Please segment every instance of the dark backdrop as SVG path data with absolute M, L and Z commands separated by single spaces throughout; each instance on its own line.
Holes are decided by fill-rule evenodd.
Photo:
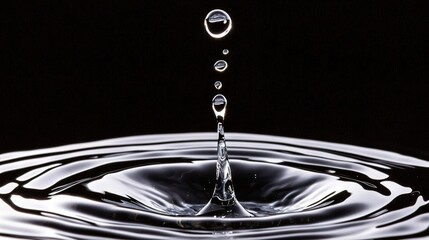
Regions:
M 428 106 L 429 54 L 429 1 L 302 0 L 218 1 L 193 0 L 179 1 L 156 0 L 126 1 L 70 1 L 9 1 L 9 5 L 1 4 L 0 56 L 2 61 L 0 75 L 0 152 L 39 148 L 123 136 L 160 133 L 215 131 L 215 121 L 211 108 L 211 99 L 217 92 L 213 86 L 214 80 L 221 80 L 224 86 L 221 92 L 229 99 L 226 123 L 226 131 L 269 134 L 346 143 L 397 151 L 425 157 L 429 156 Z M 233 28 L 229 35 L 220 40 L 210 39 L 203 27 L 203 19 L 209 11 L 216 8 L 225 9 L 232 16 Z M 212 68 L 213 62 L 223 58 L 229 62 L 229 67 L 225 73 L 217 74 Z M 223 57 L 221 50 L 228 47 L 230 54 Z

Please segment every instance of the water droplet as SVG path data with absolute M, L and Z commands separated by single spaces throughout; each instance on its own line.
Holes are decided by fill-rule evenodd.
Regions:
M 221 72 L 225 71 L 227 69 L 228 65 L 226 61 L 224 60 L 219 60 L 215 62 L 214 67 L 216 71 Z
M 230 16 L 224 11 L 219 9 L 215 9 L 215 10 L 210 11 L 207 15 L 204 22 L 205 28 L 207 32 L 211 37 L 216 38 L 221 38 L 227 35 L 231 29 L 232 27 L 232 22 Z
M 216 118 L 219 122 L 223 122 L 225 115 L 227 100 L 223 95 L 219 94 L 215 96 L 212 101 L 212 108 L 216 117 Z
M 224 49 L 222 52 L 224 56 L 225 55 L 229 54 L 229 50 L 228 49 Z
M 215 88 L 218 90 L 220 90 L 222 87 L 222 83 L 220 81 L 216 81 L 214 84 Z

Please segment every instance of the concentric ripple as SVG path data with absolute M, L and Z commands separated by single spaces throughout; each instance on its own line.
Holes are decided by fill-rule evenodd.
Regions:
M 30 151 L 0 154 L 0 236 L 15 239 L 199 239 L 203 238 L 254 239 L 363 239 L 417 237 L 429 236 L 429 194 L 427 189 L 429 162 L 395 153 L 347 145 L 272 136 L 236 133 L 228 133 L 228 150 L 237 198 L 245 209 L 255 216 L 244 218 L 224 218 L 195 216 L 211 197 L 214 185 L 216 158 L 216 133 L 188 133 L 129 137 Z

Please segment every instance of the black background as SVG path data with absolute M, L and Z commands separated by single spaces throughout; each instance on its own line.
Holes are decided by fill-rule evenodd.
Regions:
M 9 1 L 9 6 L 1 6 L 0 56 L 2 61 L 0 75 L 0 152 L 31 149 L 123 136 L 160 133 L 215 131 L 215 119 L 211 109 L 211 99 L 217 93 L 212 84 L 218 79 L 225 85 L 221 91 L 228 99 L 226 130 L 232 132 L 259 133 L 331 141 L 391 150 L 423 157 L 429 157 L 428 126 L 429 116 L 429 2 L 388 0 L 378 1 L 347 0 L 207 1 L 202 0 L 170 1 L 162 0 L 120 1 Z M 216 8 L 227 10 L 233 20 L 233 29 L 224 39 L 211 39 L 203 28 L 203 19 L 209 11 Z M 229 69 L 220 75 L 213 70 L 213 62 L 223 58 L 229 62 Z M 230 54 L 223 57 L 221 50 L 228 47 Z

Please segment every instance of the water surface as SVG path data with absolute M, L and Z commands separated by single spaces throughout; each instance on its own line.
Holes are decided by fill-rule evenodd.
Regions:
M 217 135 L 213 133 L 187 133 L 128 137 L 29 151 L 0 154 L 0 237 L 14 239 L 199 239 L 203 238 L 252 239 L 365 239 L 419 237 L 428 236 L 429 211 L 428 204 L 429 193 L 427 188 L 429 163 L 424 160 L 391 152 L 348 145 L 273 136 L 238 133 L 227 133 L 229 162 L 233 175 L 236 198 L 253 217 L 228 218 L 196 215 L 209 201 L 213 193 L 217 155 Z

